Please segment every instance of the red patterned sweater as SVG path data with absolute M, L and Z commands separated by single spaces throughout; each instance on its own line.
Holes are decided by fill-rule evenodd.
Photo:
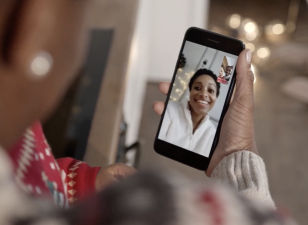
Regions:
M 33 126 L 27 130 L 17 143 L 10 149 L 9 154 L 14 164 L 16 180 L 22 189 L 27 192 L 34 195 L 43 195 L 53 199 L 55 203 L 61 207 L 67 207 L 72 203 L 78 199 L 81 199 L 95 191 L 95 179 L 100 167 L 91 167 L 86 163 L 70 158 L 55 159 L 45 138 L 40 122 L 35 122 Z

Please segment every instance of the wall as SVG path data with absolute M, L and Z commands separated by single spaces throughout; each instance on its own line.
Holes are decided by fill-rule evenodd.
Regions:
M 138 136 L 142 107 L 146 84 L 148 82 L 170 81 L 172 77 L 176 61 L 185 32 L 191 26 L 206 28 L 208 11 L 208 0 L 140 0 L 136 28 L 133 41 L 127 79 L 126 92 L 124 103 L 124 117 L 128 125 L 127 144 L 130 144 L 137 140 Z
M 198 67 L 201 60 L 207 48 L 207 47 L 195 44 L 195 43 L 190 42 L 186 42 L 183 51 L 184 57 L 186 58 L 186 62 L 185 66 L 177 71 L 177 77 L 174 82 L 172 91 L 170 96 L 171 100 L 175 101 L 182 100 L 180 101 L 185 101 L 189 99 L 189 93 L 187 92 L 183 94 L 182 91 L 183 91 L 188 88 L 189 81 L 191 77 L 194 73 Z
M 151 1 L 147 1 L 141 0 L 139 3 L 139 7 L 136 26 L 132 43 L 130 59 L 128 67 L 127 76 L 127 81 L 125 94 L 124 101 L 124 119 L 128 125 L 128 129 L 126 139 L 128 145 L 133 143 L 137 141 L 143 101 L 143 96 L 145 92 L 146 83 L 148 78 L 149 50 L 150 46 L 151 28 L 150 24 Z

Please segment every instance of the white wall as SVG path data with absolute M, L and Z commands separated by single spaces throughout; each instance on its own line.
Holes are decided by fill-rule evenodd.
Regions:
M 184 90 L 188 88 L 189 81 L 191 77 L 194 73 L 198 67 L 199 62 L 207 48 L 207 47 L 190 42 L 187 41 L 183 50 L 183 53 L 186 59 L 186 62 L 185 67 L 177 71 L 177 79 L 175 79 L 170 97 L 171 99 L 177 101 L 177 100 L 186 101 L 189 99 L 189 92 Z M 187 84 L 182 85 L 181 81 L 187 82 L 185 83 Z M 180 90 L 181 92 L 177 93 L 176 90 Z M 184 94 L 182 95 L 182 91 L 184 91 Z
M 144 1 L 140 0 L 134 37 L 132 42 L 130 59 L 127 74 L 127 82 L 124 101 L 124 118 L 128 125 L 126 144 L 131 144 L 137 141 L 138 134 L 138 130 L 140 122 L 142 111 L 143 96 L 145 92 L 145 85 L 147 81 L 148 68 L 149 56 L 148 56 L 150 45 L 151 28 L 150 24 L 151 1 Z
M 146 84 L 149 81 L 170 81 L 174 71 L 176 60 L 180 50 L 181 45 L 185 32 L 189 27 L 194 26 L 202 28 L 206 28 L 207 21 L 208 7 L 209 0 L 140 0 L 140 3 L 136 27 L 129 66 L 128 73 L 127 87 L 124 102 L 124 117 L 128 124 L 127 144 L 130 144 L 137 140 L 142 111 L 142 107 Z

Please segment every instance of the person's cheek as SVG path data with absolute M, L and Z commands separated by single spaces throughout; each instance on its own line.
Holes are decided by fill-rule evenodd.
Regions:
M 193 92 L 192 99 L 190 100 L 194 101 L 194 98 L 197 98 L 198 100 L 199 91 L 195 90 Z
M 213 107 L 215 105 L 217 98 L 215 95 L 213 98 Z
M 210 109 L 211 110 L 214 106 L 216 101 L 216 97 L 212 95 L 210 95 L 211 102 Z
M 193 91 L 192 89 L 189 96 L 189 100 L 192 101 L 193 101 Z

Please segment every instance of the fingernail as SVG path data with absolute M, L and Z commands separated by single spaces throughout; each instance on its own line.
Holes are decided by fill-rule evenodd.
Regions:
M 251 63 L 251 60 L 252 54 L 250 49 L 247 49 L 246 54 L 246 59 L 247 63 Z

